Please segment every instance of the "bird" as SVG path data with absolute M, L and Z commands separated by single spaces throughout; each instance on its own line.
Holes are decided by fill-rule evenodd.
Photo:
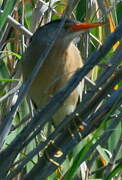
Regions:
M 37 74 L 28 92 L 28 96 L 32 101 L 38 110 L 44 107 L 61 87 L 68 81 L 75 72 L 79 68 L 83 67 L 83 61 L 80 52 L 74 42 L 74 39 L 89 29 L 101 26 L 101 23 L 98 22 L 94 23 L 82 23 L 76 20 L 69 19 L 65 19 L 64 24 L 58 37 L 55 42 L 53 47 L 46 58 L 44 63 Z M 60 25 L 62 18 L 50 22 L 38 28 L 35 32 L 31 38 L 22 60 L 22 67 L 23 81 L 25 82 L 28 78 L 42 53 L 48 47 L 51 42 L 53 37 L 57 34 L 57 29 Z M 83 91 L 84 87 L 84 80 L 82 80 L 77 87 L 69 96 L 65 101 L 61 108 L 55 113 L 53 117 L 55 126 L 57 126 L 64 118 L 66 116 L 73 112 L 76 108 L 77 102 L 82 100 Z

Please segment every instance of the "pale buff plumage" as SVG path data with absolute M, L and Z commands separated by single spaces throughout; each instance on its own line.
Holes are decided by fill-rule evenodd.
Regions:
M 74 44 L 72 41 L 74 38 L 80 34 L 82 30 L 77 29 L 79 30 L 77 31 L 75 30 L 70 32 L 68 28 L 64 28 L 61 33 L 53 48 L 49 54 L 42 67 L 36 77 L 29 91 L 29 96 L 39 109 L 40 108 L 41 108 L 48 103 L 51 97 L 67 82 L 77 69 L 83 66 L 82 60 L 78 49 Z M 33 37 L 31 42 L 25 53 L 24 58 L 23 56 L 22 66 L 24 81 L 28 78 L 29 74 L 32 72 L 33 68 L 35 65 L 41 54 L 50 42 L 50 37 L 56 36 L 55 35 L 56 30 L 55 29 L 60 22 L 56 21 L 56 22 L 48 24 L 44 28 L 40 28 L 35 34 Z M 54 116 L 54 120 L 55 124 L 57 124 L 67 115 L 74 111 L 75 108 L 79 98 L 81 99 L 82 97 L 83 87 L 84 82 L 82 81 L 66 100 L 63 105 Z M 76 22 L 67 19 L 66 23 L 71 26 L 75 24 Z

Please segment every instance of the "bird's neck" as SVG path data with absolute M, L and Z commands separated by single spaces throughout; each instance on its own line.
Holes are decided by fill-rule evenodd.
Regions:
M 68 52 L 69 47 L 73 45 L 71 44 L 75 44 L 73 42 L 67 43 L 62 43 L 64 42 L 60 43 L 55 43 L 52 49 L 52 50 L 54 53 L 54 55 L 56 51 L 56 54 L 60 55 L 64 54 L 67 50 Z

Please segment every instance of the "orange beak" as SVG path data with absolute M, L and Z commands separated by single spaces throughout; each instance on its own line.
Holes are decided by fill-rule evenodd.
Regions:
M 88 30 L 86 29 L 94 28 L 100 26 L 104 25 L 102 24 L 104 23 L 81 23 L 79 24 L 75 24 L 70 26 L 70 29 L 73 31 Z

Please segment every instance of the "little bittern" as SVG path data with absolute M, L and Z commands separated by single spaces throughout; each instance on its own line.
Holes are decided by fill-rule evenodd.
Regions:
M 67 19 L 53 47 L 43 65 L 32 84 L 29 91 L 29 96 L 35 104 L 37 108 L 41 108 L 48 103 L 50 99 L 58 90 L 61 87 L 66 83 L 77 69 L 83 66 L 83 63 L 78 49 L 73 42 L 73 39 L 80 35 L 80 34 L 88 29 L 96 27 L 101 25 L 101 23 L 80 23 L 74 20 Z M 52 37 L 56 37 L 55 36 L 57 32 L 57 27 L 59 27 L 61 22 L 61 18 L 60 20 L 56 20 L 49 23 L 41 27 L 36 31 L 32 37 L 29 45 L 27 49 L 23 58 L 22 67 L 24 82 L 28 78 L 41 54 L 44 50 L 51 42 Z M 82 99 L 83 85 L 83 80 L 74 91 L 70 95 L 66 100 L 63 105 L 54 116 L 54 123 L 57 124 L 67 115 L 74 111 L 79 98 Z

